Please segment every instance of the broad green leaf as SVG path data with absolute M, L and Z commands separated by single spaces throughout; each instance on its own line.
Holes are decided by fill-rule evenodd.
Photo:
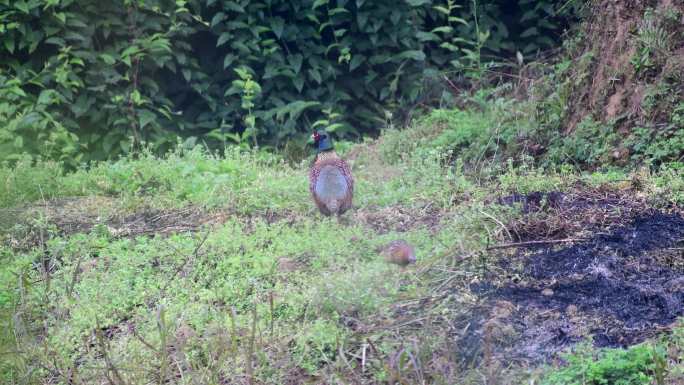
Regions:
M 449 16 L 448 19 L 449 22 L 453 22 L 462 24 L 466 26 L 470 25 L 469 24 L 466 20 L 458 17 L 453 16 Z
M 353 71 L 357 68 L 365 61 L 365 57 L 363 55 L 359 54 L 353 54 L 349 64 L 349 72 Z
M 38 98 L 37 103 L 40 104 L 44 105 L 48 105 L 50 104 L 52 99 L 52 95 L 54 92 L 54 90 L 42 90 Z
M 250 50 L 248 46 L 243 43 L 242 41 L 238 40 L 232 42 L 231 47 L 238 49 L 240 51 L 245 54 L 250 54 Z
M 303 56 L 300 54 L 296 54 L 288 56 L 288 61 L 290 64 L 295 74 L 299 74 L 300 71 L 302 66 L 303 60 Z
M 42 33 L 38 32 L 32 36 L 33 38 L 31 42 L 28 50 L 29 54 L 31 54 L 35 51 L 42 40 L 43 36 Z
M 386 99 L 390 93 L 389 87 L 383 87 L 380 92 L 379 96 L 379 100 L 381 100 L 381 101 Z
M 66 22 L 66 14 L 63 12 L 56 12 L 53 14 L 61 23 L 65 24 Z
M 279 40 L 282 36 L 284 29 L 285 23 L 283 19 L 279 17 L 273 18 L 270 25 L 272 30 Z
M 418 61 L 424 61 L 426 57 L 425 53 L 419 50 L 408 50 L 401 52 L 397 57 L 401 59 L 410 59 Z
M 26 97 L 27 96 L 23 89 L 17 86 L 15 86 L 10 88 L 10 91 L 15 94 L 22 97 Z
M 120 135 L 120 131 L 112 130 L 103 138 L 102 143 L 102 147 L 105 153 L 109 153 L 117 142 L 120 140 L 121 136 Z M 125 123 L 125 120 L 124 122 L 121 123 Z
M 537 37 L 537 41 L 541 47 L 552 47 L 554 44 L 553 40 L 550 37 L 542 35 L 542 36 Z
M 133 56 L 134 55 L 140 51 L 140 49 L 138 46 L 134 45 L 132 45 L 124 50 L 120 55 L 121 55 L 121 57 Z
M 326 126 L 326 130 L 329 132 L 335 132 L 344 128 L 345 128 L 345 124 L 339 123 L 334 123 Z
M 228 68 L 237 58 L 236 55 L 232 54 L 227 54 L 224 59 L 223 68 L 224 69 Z
M 534 35 L 538 35 L 539 33 L 536 27 L 530 27 L 521 33 L 520 36 L 522 38 L 526 38 Z
M 224 20 L 226 17 L 226 16 L 223 12 L 219 12 L 215 14 L 211 21 L 210 26 L 211 27 L 213 28 L 214 27 Z
M 281 120 L 287 115 L 289 115 L 290 119 L 293 120 L 297 119 L 303 111 L 309 108 L 320 106 L 320 102 L 310 101 L 303 101 L 302 100 L 298 101 L 292 102 L 282 107 L 278 108 L 276 115 L 277 119 Z
M 312 6 L 312 9 L 316 9 L 324 5 L 327 5 L 329 1 L 330 0 L 315 0 Z
M 357 14 L 357 21 L 359 28 L 359 29 L 364 30 L 368 20 L 370 14 L 366 12 L 361 12 Z
M 16 149 L 21 149 L 23 146 L 23 138 L 21 135 L 17 135 L 14 140 L 14 142 L 13 144 Z
M 26 14 L 29 14 L 30 12 L 29 4 L 26 1 L 22 0 L 14 0 L 14 4 L 13 4 L 15 8 L 20 10 L 21 11 Z
M 3 42 L 3 43 L 5 47 L 9 52 L 13 54 L 14 52 L 15 45 L 14 41 L 11 36 L 6 36 Z
M 156 115 L 152 112 L 148 110 L 144 109 L 137 111 L 139 119 L 139 126 L 141 130 L 145 127 L 150 123 L 156 120 Z
M 319 33 L 323 31 L 326 27 L 328 27 L 332 26 L 332 23 L 328 22 L 326 22 L 319 25 L 318 31 Z
M 450 13 L 449 9 L 446 8 L 442 6 L 433 6 L 433 10 L 434 9 L 437 11 L 446 15 L 449 15 Z
M 293 79 L 293 83 L 298 92 L 301 92 L 303 88 L 304 84 L 304 78 L 300 76 L 301 77 L 296 77 Z
M 397 10 L 395 10 L 391 12 L 390 17 L 392 24 L 396 25 L 401 19 L 402 13 Z
M 529 10 L 524 13 L 523 14 L 519 20 L 520 23 L 523 23 L 529 20 L 533 20 L 533 19 L 537 18 L 537 14 L 535 10 Z
M 223 32 L 219 37 L 217 43 L 216 42 L 216 47 L 222 46 L 224 44 L 230 39 L 231 39 L 232 36 L 230 32 Z
M 435 28 L 430 32 L 434 33 L 438 33 L 436 32 L 447 34 L 453 32 L 453 28 L 449 26 L 443 26 Z
M 245 9 L 242 6 L 235 2 L 231 1 L 223 1 L 224 9 L 229 10 L 240 13 L 245 13 Z
M 66 23 L 67 26 L 74 28 L 86 28 L 89 26 L 80 19 L 76 17 L 69 17 L 67 22 Z
M 420 31 L 416 33 L 416 37 L 422 42 L 431 41 L 439 41 L 440 39 L 438 36 L 433 33 Z
M 329 16 L 334 16 L 338 14 L 345 13 L 350 13 L 350 11 L 346 9 L 341 7 L 337 7 L 337 8 L 330 9 L 328 13 Z
M 314 81 L 316 81 L 316 83 L 321 84 L 322 82 L 321 74 L 317 68 L 313 68 L 308 70 L 309 74 Z

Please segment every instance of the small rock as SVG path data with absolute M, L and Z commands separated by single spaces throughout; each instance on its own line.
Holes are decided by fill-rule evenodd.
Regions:
M 554 291 L 553 290 L 549 288 L 546 288 L 541 291 L 542 295 L 549 297 L 554 295 Z

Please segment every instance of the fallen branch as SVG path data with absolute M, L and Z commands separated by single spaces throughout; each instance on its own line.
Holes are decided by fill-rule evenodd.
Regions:
M 586 238 L 566 238 L 568 239 L 545 240 L 541 240 L 521 242 L 501 244 L 492 246 L 485 249 L 487 250 L 502 249 L 507 248 L 522 247 L 536 245 L 546 244 L 565 243 L 569 243 L 582 241 L 586 241 Z

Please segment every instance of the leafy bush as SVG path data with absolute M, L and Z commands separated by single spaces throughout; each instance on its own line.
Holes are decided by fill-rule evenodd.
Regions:
M 652 383 L 652 377 L 655 367 L 655 359 L 663 356 L 663 352 L 647 343 L 633 347 L 627 350 L 615 349 L 608 349 L 601 351 L 598 357 L 594 357 L 591 350 L 584 349 L 567 356 L 568 366 L 554 372 L 547 376 L 543 382 L 544 385 L 601 385 L 605 384 L 620 385 L 648 385 Z
M 561 36 L 572 22 L 581 14 L 587 1 L 573 0 L 560 2 L 544 0 L 519 0 L 515 1 L 499 0 L 479 1 L 475 0 L 469 3 L 468 11 L 472 13 L 474 9 L 478 16 L 479 30 L 484 31 L 489 31 L 489 36 L 484 48 L 493 54 L 510 56 L 518 51 L 525 55 L 532 55 L 539 51 L 552 48 L 558 44 Z M 462 36 L 471 36 L 475 27 L 474 22 L 462 26 L 459 32 Z
M 469 168 L 476 167 L 489 160 L 493 164 L 510 159 L 521 161 L 526 155 L 520 148 L 526 138 L 534 133 L 528 119 L 519 119 L 519 115 L 527 113 L 527 106 L 513 100 L 494 96 L 496 90 L 484 89 L 469 98 L 469 102 L 480 108 L 465 109 L 436 109 L 417 121 L 414 128 L 405 134 L 397 135 L 392 133 L 384 135 L 382 143 L 383 155 L 387 161 L 394 162 L 419 147 L 424 151 L 428 149 L 437 151 L 442 162 L 450 164 L 461 163 Z
M 258 132 L 247 133 L 275 145 L 316 121 L 326 117 L 328 129 L 343 135 L 357 133 L 355 126 L 368 129 L 385 106 L 409 103 L 418 96 L 426 60 L 421 40 L 415 38 L 427 2 L 341 2 L 336 5 L 323 1 L 292 2 L 216 1 L 123 1 L 111 2 L 37 1 L 8 2 L 0 8 L 0 25 L 3 31 L 0 68 L 4 86 L 0 91 L 0 115 L 7 124 L 0 128 L 0 142 L 9 161 L 23 152 L 76 160 L 75 155 L 85 150 L 91 159 L 111 158 L 145 142 L 162 151 L 175 144 L 174 134 L 205 135 L 208 142 L 242 141 L 245 136 L 235 136 L 250 127 Z
M 297 338 L 296 344 L 293 350 L 293 355 L 297 365 L 311 373 L 315 373 L 321 366 L 334 362 L 338 354 L 337 346 L 342 338 L 344 331 L 330 321 L 317 320 Z
M 461 8 L 452 1 L 423 0 L 389 1 L 308 0 L 303 2 L 230 0 L 181 0 L 173 2 L 161 0 L 121 0 L 104 3 L 92 0 L 0 1 L 0 157 L 14 162 L 23 152 L 62 160 L 73 166 L 84 160 L 114 158 L 138 148 L 145 143 L 161 153 L 174 146 L 177 134 L 218 147 L 232 142 L 282 146 L 290 139 L 301 140 L 303 132 L 323 125 L 340 136 L 352 137 L 371 132 L 384 123 L 384 110 L 413 105 L 423 92 L 424 81 L 444 69 L 461 70 L 480 63 L 479 50 L 508 55 L 519 49 L 527 53 L 554 43 L 545 36 L 549 30 L 558 31 L 568 17 L 565 12 L 576 5 L 560 7 L 552 2 L 520 0 L 514 5 L 494 0 L 470 3 Z M 520 23 L 525 29 L 519 36 L 505 32 Z M 522 39 L 518 45 L 508 45 L 507 41 Z M 513 19 L 502 16 L 513 9 Z
M 598 122 L 588 116 L 580 122 L 571 136 L 564 136 L 559 132 L 556 133 L 556 137 L 552 138 L 548 154 L 547 159 L 556 164 L 561 164 L 569 161 L 585 165 L 597 165 L 602 163 L 606 160 L 610 151 L 618 141 L 617 133 L 614 132 L 612 126 Z

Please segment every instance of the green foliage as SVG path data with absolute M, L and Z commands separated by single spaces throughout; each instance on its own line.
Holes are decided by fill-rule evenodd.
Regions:
M 177 135 L 218 148 L 228 143 L 282 146 L 290 140 L 301 140 L 313 125 L 326 128 L 340 137 L 358 137 L 383 125 L 385 111 L 414 105 L 423 93 L 424 81 L 444 69 L 463 71 L 476 77 L 485 65 L 480 51 L 510 54 L 519 49 L 526 53 L 554 44 L 546 35 L 564 25 L 576 2 L 560 7 L 547 2 L 520 1 L 512 6 L 498 1 L 472 2 L 461 7 L 453 1 L 306 1 L 302 2 L 229 0 L 151 1 L 116 0 L 111 2 L 59 0 L 4 1 L 0 5 L 0 160 L 16 161 L 23 153 L 64 161 L 71 168 L 86 160 L 111 159 L 148 145 L 161 154 L 175 145 Z M 521 22 L 526 30 L 519 35 L 521 47 L 507 43 L 519 36 L 507 30 Z M 513 19 L 502 16 L 514 8 Z
M 480 90 L 467 100 L 478 107 L 465 110 L 455 109 L 437 109 L 417 121 L 415 128 L 405 135 L 386 135 L 383 139 L 383 154 L 388 161 L 393 161 L 419 147 L 424 151 L 429 148 L 437 151 L 439 160 L 444 163 L 470 169 L 495 168 L 511 158 L 518 162 L 527 156 L 522 150 L 523 141 L 536 133 L 530 125 L 528 106 L 509 99 L 493 96 L 498 90 L 494 89 Z
M 322 366 L 333 363 L 337 356 L 339 343 L 342 338 L 344 331 L 339 328 L 336 324 L 328 321 L 317 320 L 303 333 L 298 338 L 293 352 L 297 365 L 313 374 Z
M 654 178 L 655 183 L 662 195 L 667 197 L 665 200 L 666 204 L 671 202 L 680 205 L 684 204 L 684 162 L 672 162 L 662 166 L 659 175 Z
M 6 165 L 0 165 L 0 207 L 7 207 L 16 205 L 23 202 L 29 202 L 44 198 L 51 198 L 60 187 L 59 178 L 63 171 L 61 165 L 52 161 L 42 161 L 35 163 L 28 156 L 20 157 L 13 167 L 9 167 Z
M 658 67 L 662 66 L 669 55 L 672 48 L 676 43 L 678 36 L 677 28 L 679 27 L 681 18 L 678 11 L 674 8 L 670 8 L 665 11 L 648 8 L 645 12 L 637 33 L 636 41 L 637 43 L 637 50 L 631 59 L 631 62 L 634 67 L 636 74 L 642 78 L 646 78 L 653 75 Z
M 549 74 L 541 79 L 539 85 L 534 91 L 536 100 L 532 102 L 536 112 L 528 117 L 535 119 L 535 123 L 538 127 L 534 135 L 539 143 L 550 143 L 563 137 L 559 134 L 565 131 L 565 125 L 568 118 L 573 111 L 573 100 L 575 93 L 589 88 L 592 80 L 591 70 L 597 56 L 595 52 L 590 50 L 583 53 L 573 61 L 570 57 L 565 57 L 553 66 Z M 572 52 L 572 42 L 568 42 L 565 49 Z
M 542 384 L 551 385 L 652 385 L 654 371 L 656 367 L 655 363 L 656 359 L 663 359 L 664 353 L 661 349 L 648 344 L 641 344 L 625 350 L 619 349 L 608 349 L 600 351 L 596 357 L 591 350 L 584 348 L 575 353 L 565 356 L 568 363 L 567 367 L 554 371 L 545 378 Z
M 649 164 L 655 165 L 659 165 L 671 159 L 680 159 L 684 154 L 684 130 L 670 126 L 663 129 L 657 130 L 641 127 L 635 127 L 628 138 L 626 139 L 625 143 L 632 151 L 632 159 L 637 160 L 642 160 Z
M 74 164 L 78 163 L 82 156 L 77 136 L 68 130 L 59 120 L 48 111 L 51 106 L 59 103 L 54 94 L 51 90 L 43 90 L 38 96 L 26 94 L 21 85 L 27 80 L 17 77 L 11 79 L 0 71 L 0 120 L 5 123 L 0 129 L 0 153 L 3 154 L 0 161 L 9 161 L 16 162 L 20 160 L 23 154 L 41 154 L 44 158 L 61 160 Z M 25 78 L 32 74 L 25 74 Z
M 78 154 L 87 153 L 87 159 L 113 158 L 145 143 L 162 152 L 174 145 L 176 132 L 188 136 L 209 134 L 206 139 L 217 144 L 230 140 L 242 142 L 244 137 L 263 138 L 265 143 L 277 145 L 323 116 L 324 109 L 341 116 L 328 127 L 339 135 L 358 134 L 354 127 L 373 128 L 373 119 L 384 106 L 411 103 L 419 92 L 425 58 L 421 41 L 414 38 L 419 26 L 409 20 L 421 16 L 421 4 L 382 2 L 344 2 L 336 5 L 318 1 L 303 2 L 203 1 L 180 2 L 150 1 L 81 2 L 46 1 L 10 2 L 0 6 L 0 27 L 4 32 L 0 47 L 1 61 L 0 119 L 9 123 L 0 128 L 3 159 L 12 160 L 23 152 L 79 163 Z
M 132 145 L 147 141 L 160 148 L 175 141 L 171 132 L 161 130 L 171 119 L 171 104 L 161 90 L 160 74 L 173 60 L 171 41 L 183 35 L 183 25 L 191 19 L 188 13 L 174 7 L 163 9 L 161 1 L 143 2 L 119 1 L 104 3 L 92 1 L 80 2 L 70 1 L 31 1 L 6 1 L 0 4 L 0 29 L 4 30 L 0 54 L 0 76 L 11 86 L 0 93 L 0 113 L 8 123 L 0 127 L 0 145 L 4 146 L 3 159 L 10 159 L 24 152 L 78 163 L 80 154 L 88 154 L 87 160 L 108 158 L 130 151 Z M 174 55 L 182 55 L 190 47 L 180 44 L 174 47 Z
M 609 154 L 618 142 L 618 134 L 614 131 L 612 126 L 596 121 L 589 116 L 580 122 L 575 129 L 572 135 L 562 135 L 562 133 L 556 133 L 557 137 L 551 139 L 551 144 L 546 156 L 549 161 L 555 164 L 559 164 L 570 162 L 581 165 L 596 165 L 607 162 Z
M 540 51 L 552 48 L 558 44 L 561 35 L 573 20 L 580 16 L 587 2 L 579 0 L 557 1 L 541 0 L 519 0 L 515 1 L 497 0 L 492 1 L 474 0 L 468 4 L 469 12 L 479 15 L 477 25 L 471 22 L 458 27 L 459 36 L 469 36 L 471 40 L 478 41 L 477 36 L 478 31 L 488 35 L 484 47 L 490 54 L 512 56 L 518 51 L 525 55 L 532 55 Z

